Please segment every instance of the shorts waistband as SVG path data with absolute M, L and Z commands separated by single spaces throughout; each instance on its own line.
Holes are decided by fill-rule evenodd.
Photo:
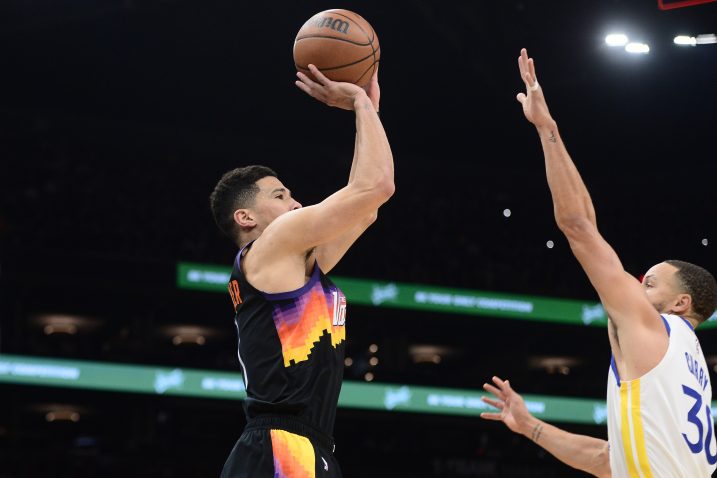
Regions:
M 334 438 L 322 432 L 305 422 L 295 417 L 283 415 L 261 415 L 250 419 L 243 431 L 263 430 L 278 429 L 306 437 L 317 444 L 333 453 L 335 449 Z

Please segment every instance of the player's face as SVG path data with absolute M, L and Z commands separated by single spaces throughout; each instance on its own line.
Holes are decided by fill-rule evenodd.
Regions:
M 252 209 L 255 213 L 257 217 L 257 222 L 262 230 L 278 217 L 285 213 L 302 207 L 302 205 L 291 196 L 291 192 L 276 177 L 265 177 L 255 182 L 260 190 L 257 194 Z
M 671 265 L 663 262 L 656 265 L 649 269 L 645 275 L 642 283 L 651 304 L 661 313 L 672 313 L 671 309 L 681 291 L 679 290 L 676 273 L 678 269 Z

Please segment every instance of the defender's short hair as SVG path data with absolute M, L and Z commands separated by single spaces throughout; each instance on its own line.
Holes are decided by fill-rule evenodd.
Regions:
M 717 283 L 713 275 L 703 268 L 694 264 L 688 262 L 677 260 L 666 260 L 665 262 L 679 269 L 676 274 L 680 285 L 686 293 L 692 297 L 692 308 L 696 315 L 700 323 L 710 318 L 717 308 Z

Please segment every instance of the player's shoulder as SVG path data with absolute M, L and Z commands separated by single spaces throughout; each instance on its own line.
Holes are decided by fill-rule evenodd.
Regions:
M 668 335 L 672 335 L 672 331 L 677 331 L 677 333 L 683 334 L 694 335 L 695 330 L 692 324 L 688 320 L 681 316 L 672 314 L 659 314 L 662 320 L 668 333 Z
M 314 249 L 299 251 L 295 251 L 285 246 L 281 241 L 277 241 L 272 235 L 265 231 L 244 249 L 237 261 L 246 277 L 254 276 L 258 273 L 264 276 L 276 277 L 286 274 L 293 275 L 294 271 L 303 271 L 310 260 L 314 259 Z

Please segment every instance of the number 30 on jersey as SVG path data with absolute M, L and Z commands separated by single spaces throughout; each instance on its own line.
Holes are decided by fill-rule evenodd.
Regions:
M 685 385 L 682 385 L 683 393 L 694 400 L 693 406 L 689 409 L 687 420 L 697 429 L 697 441 L 691 442 L 685 433 L 682 434 L 685 441 L 692 453 L 696 454 L 704 452 L 706 456 L 707 462 L 711 465 L 717 464 L 717 454 L 712 454 L 710 449 L 713 441 L 713 419 L 710 405 L 705 403 L 704 411 L 706 426 L 706 435 L 704 432 L 705 427 L 699 415 L 702 411 L 702 397 L 699 392 Z

